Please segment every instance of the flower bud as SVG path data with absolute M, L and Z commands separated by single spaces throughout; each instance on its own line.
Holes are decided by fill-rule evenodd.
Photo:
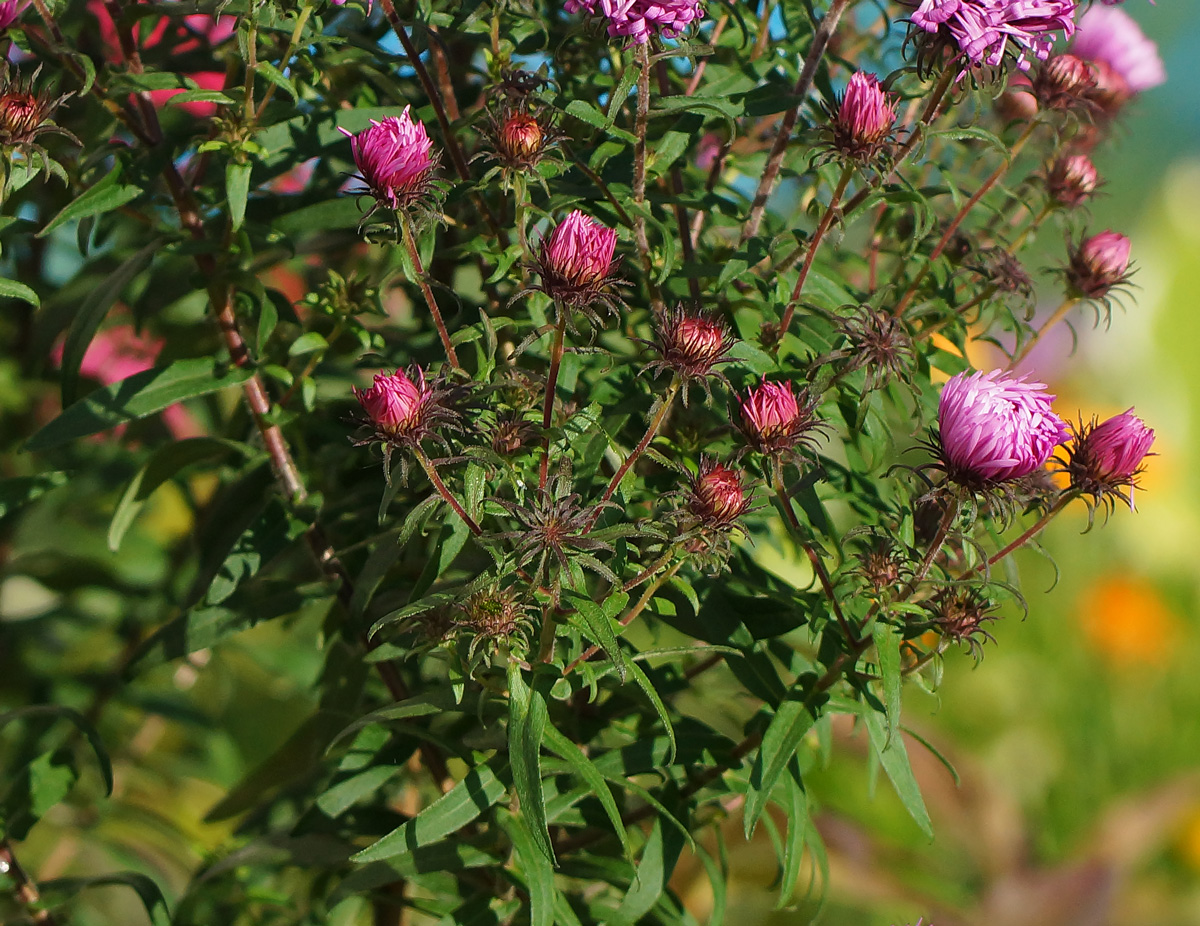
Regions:
M 1127 237 L 1109 230 L 1086 239 L 1071 251 L 1067 271 L 1068 284 L 1074 293 L 1083 298 L 1102 299 L 1115 287 L 1126 282 L 1128 278 L 1128 268 L 1131 244 Z
M 29 3 L 29 0 L 3 0 L 0 3 L 0 29 L 6 29 L 10 27 L 15 23 Z
M 544 135 L 538 120 L 528 113 L 517 112 L 512 115 L 500 126 L 496 140 L 498 153 L 508 162 L 518 164 L 535 158 L 542 148 Z
M 513 635 L 527 617 L 525 609 L 510 590 L 497 588 L 474 593 L 455 608 L 461 617 L 455 622 L 458 626 L 471 629 L 486 637 L 505 637 Z
M 425 414 L 432 398 L 432 391 L 425 382 L 423 370 L 415 366 L 415 378 L 411 379 L 400 369 L 393 374 L 375 374 L 373 386 L 365 390 L 354 387 L 353 392 L 379 433 L 390 438 L 404 437 L 419 431 L 424 424 Z
M 994 637 L 983 628 L 985 622 L 996 620 L 997 616 L 991 613 L 993 602 L 979 593 L 976 589 L 961 587 L 946 587 L 935 594 L 925 606 L 931 617 L 934 626 L 941 635 L 953 642 L 965 646 L 978 660 L 982 654 L 982 643 L 986 640 L 994 642 Z
M 714 366 L 728 360 L 727 353 L 734 341 L 724 321 L 704 313 L 677 308 L 664 313 L 656 324 L 657 348 L 662 359 L 653 365 L 668 368 L 686 377 L 701 378 L 712 373 Z
M 1089 63 L 1071 54 L 1062 54 L 1049 59 L 1040 69 L 1033 81 L 1034 94 L 1043 108 L 1065 110 L 1079 105 L 1096 86 L 1096 71 Z
M 814 413 L 818 401 L 804 389 L 798 398 L 793 392 L 791 382 L 769 382 L 764 379 L 759 387 L 749 390 L 740 404 L 741 429 L 751 447 L 760 452 L 769 454 L 790 451 L 811 441 L 819 426 Z
M 859 71 L 852 75 L 846 91 L 832 120 L 833 146 L 846 157 L 861 161 L 869 160 L 877 155 L 891 132 L 896 118 L 896 110 L 894 100 L 882 90 L 876 75 Z
M 1068 437 L 1068 427 L 1051 409 L 1052 396 L 1046 393 L 1044 384 L 1027 382 L 998 370 L 989 373 L 957 374 L 946 383 L 940 396 L 938 413 L 939 431 L 936 443 L 940 451 L 942 465 L 951 480 L 970 489 L 983 489 L 1031 474 L 1047 462 L 1056 446 Z
M 538 267 L 544 289 L 552 297 L 573 304 L 586 303 L 597 297 L 610 278 L 617 236 L 615 231 L 587 216 L 581 210 L 574 210 L 543 241 L 540 251 Z
M 1097 188 L 1099 181 L 1097 170 L 1091 160 L 1085 155 L 1067 155 L 1058 159 L 1053 163 L 1046 176 L 1046 189 L 1053 202 L 1070 207 L 1077 207 L 1087 200 Z
M 379 121 L 373 120 L 368 128 L 355 135 L 344 129 L 338 129 L 350 139 L 353 156 L 361 178 L 377 201 L 392 208 L 401 208 L 419 199 L 429 191 L 436 161 L 431 142 L 422 123 L 411 118 L 410 107 L 406 107 L 400 117 L 387 117 Z
M 703 458 L 697 474 L 693 479 L 688 509 L 706 526 L 712 528 L 728 528 L 749 508 L 750 500 L 743 486 L 741 473 L 710 458 Z
M 1071 487 L 1099 499 L 1106 496 L 1110 499 L 1117 498 L 1128 502 L 1133 509 L 1133 492 L 1144 461 L 1155 439 L 1155 433 L 1130 409 L 1099 424 L 1094 421 L 1076 429 L 1074 439 L 1068 447 L 1066 469 L 1071 479 Z M 1122 488 L 1129 488 L 1128 498 L 1121 492 Z

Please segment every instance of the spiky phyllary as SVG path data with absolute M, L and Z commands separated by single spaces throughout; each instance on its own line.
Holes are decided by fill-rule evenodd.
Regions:
M 54 112 L 72 93 L 56 95 L 44 89 L 35 92 L 34 88 L 40 67 L 24 82 L 18 71 L 10 71 L 6 62 L 0 62 L 0 151 L 15 152 L 28 159 L 39 156 L 44 172 L 49 172 L 49 159 L 38 140 L 43 135 L 56 134 L 67 138 L 78 145 L 79 141 L 72 133 L 51 121 Z

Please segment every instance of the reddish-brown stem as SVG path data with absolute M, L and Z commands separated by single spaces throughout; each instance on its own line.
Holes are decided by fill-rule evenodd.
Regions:
M 661 427 L 680 389 L 680 383 L 677 377 L 672 382 L 666 394 L 662 399 L 656 413 L 649 424 L 645 433 L 639 443 L 618 468 L 605 490 L 601 499 L 602 503 L 610 500 L 617 490 L 622 480 L 639 458 L 646 450 Z M 589 530 L 594 526 L 602 509 L 598 508 L 589 524 Z
M 548 481 L 551 438 L 549 432 L 553 422 L 553 413 L 557 384 L 564 348 L 567 307 L 557 304 L 556 309 L 560 316 L 554 330 L 554 339 L 551 346 L 550 363 L 545 388 L 542 425 L 544 431 L 543 454 L 540 462 L 539 489 L 544 490 Z
M 654 580 L 644 591 L 637 601 L 622 617 L 619 622 L 622 627 L 628 626 L 645 608 L 658 590 L 678 572 L 684 564 L 682 560 L 665 573 Z M 563 669 L 563 677 L 569 674 L 582 663 L 589 660 L 600 652 L 602 647 L 598 645 L 592 645 Z
M 795 104 L 783 117 L 755 195 L 747 221 L 739 239 L 744 242 L 758 233 L 766 206 L 776 181 L 793 131 L 804 106 L 817 69 L 835 29 L 850 0 L 833 0 L 828 12 L 814 33 L 811 46 L 805 59 L 801 73 L 793 90 Z
M 1046 527 L 1053 518 L 1079 495 L 1075 492 L 1068 492 L 1063 494 L 1053 506 L 1033 525 L 999 551 L 987 559 L 986 567 L 990 568 L 1021 547 Z M 962 579 L 967 579 L 980 572 L 984 569 L 986 564 L 980 563 L 963 574 Z
M 422 467 L 434 488 L 438 493 L 464 522 L 474 535 L 478 536 L 482 534 L 482 529 L 478 524 L 466 511 L 445 485 L 432 462 L 419 447 L 414 447 L 413 454 Z
M 37 926 L 56 926 L 56 920 L 48 910 L 35 909 L 41 899 L 36 883 L 24 870 L 18 861 L 8 840 L 0 840 L 0 874 L 4 874 L 14 882 L 13 894 L 18 903 L 23 907 L 31 922 Z
M 706 68 L 707 58 L 699 62 L 688 84 L 685 95 L 689 96 L 693 95 L 698 87 Z M 716 23 L 709 41 L 715 47 L 729 20 L 729 14 L 724 14 Z
M 635 144 L 632 186 L 634 202 L 637 208 L 633 217 L 635 241 L 649 282 L 652 277 L 653 266 L 650 257 L 645 218 L 642 212 L 645 206 L 646 170 L 646 141 L 650 96 L 650 82 L 649 78 L 650 64 L 648 44 L 638 44 L 636 55 L 638 69 L 635 128 Z
M 408 215 L 401 215 L 402 237 L 414 269 L 417 282 L 434 322 L 448 359 L 452 367 L 459 368 L 458 358 L 434 295 L 426 277 L 425 271 L 418 251 L 414 228 Z
M 798 278 L 780 323 L 777 343 L 781 342 L 789 327 L 807 279 L 823 239 L 833 222 L 841 199 L 853 174 L 853 165 L 847 164 L 844 168 L 826 209 L 808 245 L 808 250 Z
M 1018 155 L 1031 136 L 1037 125 L 1036 121 L 1030 123 L 1015 143 L 1006 160 L 997 167 L 960 209 L 943 233 L 933 251 L 923 265 L 901 298 L 893 312 L 893 317 L 899 317 L 911 303 L 919 287 L 934 264 L 942 254 L 962 223 L 982 198 L 1008 171 Z

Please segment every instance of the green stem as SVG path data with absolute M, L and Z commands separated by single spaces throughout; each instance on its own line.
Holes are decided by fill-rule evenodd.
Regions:
M 296 24 L 291 35 L 288 45 L 280 61 L 280 72 L 285 72 L 302 36 L 304 27 L 312 14 L 312 6 L 306 3 L 299 11 Z M 276 89 L 276 85 L 272 83 L 267 86 L 263 99 L 259 105 L 255 114 L 255 123 L 261 118 L 266 107 L 271 100 Z
M 1045 323 L 1038 329 L 1030 340 L 1015 356 L 1005 369 L 1012 370 L 1021 363 L 1048 332 L 1062 321 L 1079 300 L 1074 297 L 1068 297 Z
M 544 490 L 548 481 L 549 457 L 551 441 L 550 431 L 553 421 L 553 410 L 558 378 L 563 358 L 567 308 L 560 304 L 556 306 L 559 316 L 555 329 L 550 358 L 550 366 L 547 377 L 543 407 L 543 418 L 544 442 L 539 477 L 539 489 Z

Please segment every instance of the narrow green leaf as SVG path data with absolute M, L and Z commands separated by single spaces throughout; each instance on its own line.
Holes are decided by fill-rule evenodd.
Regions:
M 568 598 L 579 614 L 583 617 L 592 638 L 602 649 L 616 668 L 622 682 L 626 681 L 628 661 L 621 652 L 612 621 L 604 611 L 587 596 L 568 592 Z
M 156 239 L 126 259 L 90 292 L 74 316 L 64 343 L 61 367 L 61 390 L 64 409 L 77 399 L 79 373 L 85 354 L 100 324 L 110 309 L 134 278 L 149 266 L 154 256 L 162 248 L 162 241 Z
M 138 185 L 120 184 L 121 166 L 119 160 L 113 170 L 106 174 L 96 183 L 65 207 L 40 231 L 36 233 L 36 237 L 41 238 L 47 236 L 56 229 L 69 222 L 112 211 L 132 201 L 143 193 Z
M 40 308 L 40 300 L 36 292 L 26 285 L 16 281 L 5 278 L 0 278 L 0 297 L 17 299 Z
M 548 719 L 547 705 L 541 692 L 526 684 L 520 664 L 515 660 L 510 660 L 508 666 L 509 704 L 508 753 L 513 773 L 514 788 L 519 799 L 523 815 L 529 822 L 529 828 L 540 849 L 552 863 L 554 855 L 549 836 L 541 777 L 541 746 Z
M 523 818 L 508 812 L 501 812 L 498 816 L 499 822 L 512 841 L 518 873 L 523 877 L 529 897 L 530 926 L 554 926 L 554 908 L 555 894 L 553 866 Z
M 665 732 L 670 742 L 670 750 L 665 764 L 669 765 L 674 763 L 677 747 L 675 732 L 665 705 L 646 673 L 634 662 L 625 659 L 623 651 L 621 657 L 627 671 L 649 699 L 663 724 Z
M 784 850 L 778 902 L 775 909 L 782 909 L 791 905 L 799 877 L 804 847 L 804 834 L 809 824 L 807 794 L 800 782 L 798 764 L 785 779 L 785 786 L 788 791 L 788 800 L 784 806 L 787 816 L 787 836 L 784 842 Z
M 226 192 L 233 229 L 237 230 L 243 224 L 248 197 L 252 167 L 251 163 L 230 162 L 226 168 Z
M 328 817 L 335 818 L 343 813 L 359 801 L 375 792 L 385 783 L 401 771 L 401 767 L 392 765 L 375 765 L 339 782 L 321 794 L 316 800 L 316 806 Z
M 176 362 L 139 373 L 106 387 L 96 390 L 68 408 L 38 431 L 26 442 L 25 449 L 32 452 L 47 450 L 113 427 L 119 424 L 147 417 L 183 400 L 207 394 L 245 382 L 252 375 L 250 370 L 222 364 L 211 358 L 195 358 Z
M 169 909 L 162 891 L 152 879 L 145 875 L 133 872 L 123 872 L 90 877 L 57 879 L 43 882 L 38 886 L 44 895 L 60 895 L 65 898 L 77 896 L 83 890 L 99 887 L 120 885 L 128 887 L 134 890 L 146 911 L 152 926 L 170 926 L 171 920 Z
M 896 736 L 901 713 L 901 685 L 902 681 L 900 657 L 900 633 L 889 625 L 879 622 L 873 627 L 873 636 L 876 648 L 884 695 L 884 703 L 887 713 L 887 728 L 889 740 Z
M 802 685 L 797 685 L 780 705 L 765 732 L 752 772 L 743 815 L 745 835 L 749 838 L 771 798 L 775 786 L 791 760 L 805 735 L 815 722 L 813 711 L 805 701 Z
M 448 793 L 366 849 L 352 857 L 353 862 L 364 863 L 383 860 L 429 846 L 464 827 L 497 802 L 507 793 L 507 788 L 487 765 L 483 764 L 473 769 Z
M 370 712 L 348 725 L 335 736 L 330 746 L 331 749 L 359 731 L 374 724 L 442 713 L 448 710 L 464 709 L 454 703 L 451 695 L 444 691 L 430 691 L 425 694 L 404 700 Z
M 872 746 L 902 803 L 925 835 L 932 838 L 933 834 L 932 826 L 924 801 L 912 770 L 902 736 L 898 734 L 889 738 L 886 719 L 878 712 L 864 707 L 862 714 Z
M 70 475 L 61 471 L 52 471 L 29 477 L 17 477 L 0 481 L 0 520 L 34 501 L 47 491 L 65 485 L 68 481 Z
M 547 723 L 544 732 L 544 741 L 549 748 L 569 764 L 591 788 L 593 793 L 600 801 L 610 820 L 628 858 L 632 861 L 632 848 L 629 842 L 626 828 L 615 800 L 604 778 L 576 744 L 555 728 L 553 724 Z
M 47 716 L 65 719 L 71 723 L 85 736 L 95 755 L 106 789 L 106 794 L 111 794 L 113 789 L 113 774 L 111 760 L 100 736 L 94 725 L 78 712 L 68 707 L 55 705 L 31 705 L 0 714 L 0 728 L 11 721 L 29 717 Z

